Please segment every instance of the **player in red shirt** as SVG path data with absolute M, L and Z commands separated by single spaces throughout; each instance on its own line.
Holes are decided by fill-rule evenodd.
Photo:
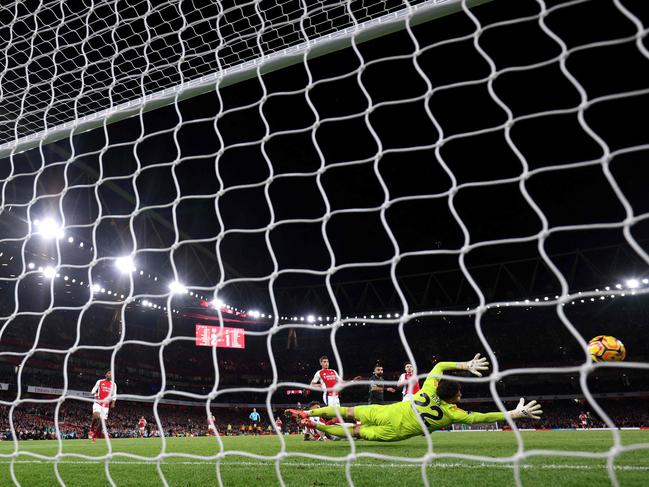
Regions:
M 327 356 L 323 356 L 318 360 L 322 368 L 315 373 L 310 386 L 317 386 L 320 382 L 324 391 L 323 396 L 324 404 L 328 406 L 340 406 L 340 402 L 338 392 L 334 388 L 338 383 L 342 384 L 343 383 L 340 377 L 336 371 L 329 368 L 329 360 Z M 353 380 L 354 381 L 361 377 L 355 377 Z
M 582 426 L 582 429 L 586 429 L 588 424 L 588 417 L 585 412 L 581 412 L 579 416 L 580 421 Z
M 208 435 L 212 436 L 216 436 L 218 435 L 216 426 L 215 422 L 215 418 L 213 414 L 210 413 L 208 417 Z
M 139 431 L 140 437 L 141 438 L 145 437 L 144 436 L 146 426 L 147 422 L 145 418 L 143 416 L 139 419 L 138 424 Z
M 277 417 L 275 421 L 275 427 L 278 435 L 281 435 L 282 433 L 282 429 L 283 423 L 281 419 L 282 418 Z
M 303 433 L 303 437 L 304 441 L 324 441 L 328 440 L 326 433 L 322 432 L 311 426 L 308 425 L 304 427 Z M 321 407 L 321 405 L 316 401 L 314 401 L 309 404 L 309 410 L 314 409 Z M 318 417 L 312 416 L 312 418 L 314 423 L 327 424 L 323 419 Z
M 413 395 L 417 393 L 420 389 L 419 384 L 417 378 L 414 374 L 414 367 L 410 362 L 406 362 L 404 365 L 405 372 L 401 374 L 399 378 L 397 383 L 397 387 L 403 386 L 402 395 L 403 393 L 403 401 L 412 401 Z M 415 382 L 409 382 L 414 378 Z
M 104 379 L 99 379 L 90 393 L 97 399 L 93 404 L 93 412 L 89 435 L 93 443 L 96 442 L 96 437 L 101 434 L 103 437 L 102 430 L 102 422 L 106 421 L 110 407 L 115 407 L 116 402 L 117 386 L 112 380 L 112 371 L 107 371 Z

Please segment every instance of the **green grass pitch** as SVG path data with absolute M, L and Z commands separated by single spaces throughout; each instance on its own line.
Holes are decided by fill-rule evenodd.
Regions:
M 145 486 L 162 485 L 158 467 L 171 486 L 193 486 L 218 485 L 217 468 L 225 486 L 278 486 L 275 457 L 270 461 L 262 457 L 273 457 L 283 452 L 278 436 L 258 437 L 222 437 L 223 450 L 214 437 L 170 438 L 165 441 L 165 456 L 157 467 L 154 459 L 162 453 L 161 439 L 111 439 L 112 458 L 107 467 L 104 460 L 109 452 L 105 439 L 93 444 L 88 440 L 46 441 L 25 441 L 17 444 L 17 454 L 13 456 L 15 443 L 6 441 L 0 443 L 0 486 L 12 485 L 11 469 L 22 486 L 57 486 L 53 457 L 59 453 L 58 472 L 66 485 L 89 487 L 110 485 L 106 471 L 118 486 Z M 430 462 L 425 471 L 431 486 L 514 486 L 513 464 L 463 460 L 452 456 L 456 454 L 502 457 L 514 455 L 518 448 L 512 432 L 471 432 L 453 433 L 437 432 L 432 435 L 433 450 L 439 457 Z M 414 461 L 428 452 L 425 437 L 394 443 L 355 442 L 357 458 L 349 464 L 348 471 L 355 486 L 408 486 L 423 485 L 421 464 Z M 345 461 L 353 450 L 348 441 L 305 442 L 298 436 L 284 436 L 286 456 L 279 461 L 279 470 L 286 486 L 334 486 L 347 484 Z M 534 455 L 525 460 L 520 470 L 524 486 L 610 486 L 605 459 L 580 456 Z M 552 450 L 605 453 L 612 445 L 612 433 L 607 431 L 544 431 L 522 433 L 526 451 Z M 620 454 L 615 461 L 615 471 L 622 486 L 649 486 L 649 431 L 621 431 L 623 445 L 638 445 L 637 449 Z M 220 451 L 225 454 L 220 460 L 200 458 L 217 455 Z M 381 458 L 376 456 L 385 455 L 395 458 Z

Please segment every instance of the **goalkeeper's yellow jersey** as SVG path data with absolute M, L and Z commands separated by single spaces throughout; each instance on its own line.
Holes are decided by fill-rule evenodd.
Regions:
M 500 412 L 484 413 L 468 412 L 459 408 L 457 405 L 448 403 L 440 399 L 436 394 L 439 379 L 433 376 L 439 376 L 446 370 L 456 368 L 456 362 L 440 362 L 435 366 L 426 379 L 420 391 L 414 395 L 413 402 L 401 402 L 388 405 L 371 405 L 355 406 L 354 415 L 363 425 L 360 430 L 361 438 L 376 441 L 398 441 L 423 434 L 422 423 L 431 431 L 437 430 L 454 423 L 474 424 L 479 423 L 505 421 L 505 414 Z
M 438 384 L 440 379 L 433 376 L 440 376 L 445 370 L 456 369 L 456 362 L 438 362 L 429 374 L 420 390 L 413 398 L 413 404 L 421 419 L 430 431 L 441 429 L 454 423 L 469 424 L 505 421 L 505 414 L 501 412 L 481 413 L 464 411 L 455 404 L 447 403 L 439 398 L 436 393 Z M 407 430 L 410 436 L 422 434 L 421 427 L 411 408 L 409 407 L 410 417 L 402 423 L 402 427 Z

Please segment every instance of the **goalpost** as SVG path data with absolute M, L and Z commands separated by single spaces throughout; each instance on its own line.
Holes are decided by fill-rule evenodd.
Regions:
M 420 362 L 407 334 L 417 319 L 469 319 L 475 343 L 487 353 L 493 373 L 481 379 L 458 377 L 459 382 L 486 385 L 498 409 L 507 411 L 498 382 L 519 375 L 575 373 L 586 402 L 612 430 L 613 447 L 604 453 L 610 484 L 620 485 L 614 461 L 622 454 L 648 445 L 624 445 L 615 424 L 591 392 L 587 377 L 595 370 L 611 369 L 611 363 L 591 363 L 584 330 L 565 310 L 582 300 L 606 300 L 649 292 L 641 280 L 618 288 L 581 289 L 571 282 L 547 245 L 557 235 L 616 230 L 643 270 L 649 265 L 649 257 L 638 232 L 649 215 L 630 189 L 628 173 L 616 173 L 615 164 L 643 156 L 649 148 L 647 136 L 626 130 L 649 93 L 647 19 L 638 3 L 615 0 L 526 1 L 482 0 L 290 0 L 237 2 L 208 0 L 16 1 L 0 8 L 0 260 L 0 361 L 15 367 L 15 390 L 0 400 L 7 411 L 14 447 L 0 456 L 11 463 L 11 481 L 20 484 L 14 469 L 20 458 L 53 462 L 57 480 L 65 486 L 58 463 L 91 455 L 66 453 L 56 417 L 58 451 L 54 457 L 20 450 L 13 419 L 16 410 L 28 403 L 55 405 L 57 416 L 66 399 L 92 403 L 68 371 L 102 360 L 115 371 L 119 400 L 151 402 L 158 429 L 165 430 L 157 409 L 171 391 L 179 399 L 204 403 L 206 418 L 212 404 L 231 392 L 265 395 L 267 412 L 271 419 L 278 389 L 311 387 L 280 376 L 272 339 L 290 328 L 289 347 L 297 348 L 296 331 L 325 331 L 342 378 L 349 376 L 338 338 L 346 328 L 396 326 L 400 349 L 423 379 L 431 364 Z M 225 387 L 216 345 L 202 359 L 214 370 L 204 390 L 171 390 L 167 378 L 183 368 L 164 359 L 197 340 L 181 321 L 188 318 L 229 327 L 231 322 L 266 320 L 267 330 L 246 329 L 247 340 L 263 340 L 269 356 L 269 385 Z M 565 340 L 573 340 L 574 364 L 502 368 L 487 322 L 491 312 L 505 308 L 535 312 L 551 308 Z M 477 253 L 519 246 L 533 247 L 547 274 L 547 293 L 528 295 L 487 287 L 470 261 Z M 435 271 L 452 261 L 464 284 L 462 305 L 436 305 L 425 296 L 419 302 L 405 289 L 401 266 L 424 263 Z M 522 485 L 522 464 L 535 455 L 585 457 L 584 452 L 527 450 L 515 422 L 510 420 L 518 451 L 507 458 L 435 452 L 435 439 L 426 431 L 427 454 L 408 461 L 421 464 L 422 484 L 429 485 L 429 467 L 440 458 L 512 465 L 515 485 Z M 357 271 L 362 279 L 381 267 L 393 297 L 388 308 L 352 309 L 336 286 L 338 276 Z M 559 209 L 549 203 L 557 179 L 574 174 L 587 180 L 617 213 L 580 213 L 568 196 Z M 138 380 L 115 367 L 132 349 L 155 355 L 159 369 L 146 378 L 159 381 L 158 391 L 132 393 L 124 383 Z M 325 307 L 309 315 L 282 297 L 303 282 L 293 277 L 319 280 Z M 34 383 L 33 362 L 45 356 L 62 367 L 61 385 Z M 349 485 L 353 485 L 352 467 L 357 459 L 404 460 L 360 451 L 352 440 L 343 468 Z M 278 483 L 285 486 L 281 469 L 287 459 L 312 460 L 312 455 L 291 451 L 280 435 L 281 452 L 273 457 Z M 161 465 L 176 456 L 162 435 L 162 452 L 154 460 L 161 483 L 169 484 Z M 219 484 L 227 455 L 218 436 L 219 453 L 202 459 L 214 462 Z M 109 483 L 116 485 L 108 467 L 114 457 L 142 458 L 110 449 L 102 458 Z M 158 313 L 152 334 L 136 327 L 144 313 Z M 627 370 L 649 370 L 649 364 L 631 359 L 614 365 Z M 239 345 L 237 333 L 223 327 L 210 346 L 223 336 Z M 502 211 L 511 228 L 484 216 Z M 599 60 L 616 65 L 606 75 L 598 72 Z M 212 308 L 217 318 L 201 316 L 200 306 Z M 34 399 L 39 386 L 54 399 Z M 289 234 L 291 225 L 316 229 Z M 85 353 L 106 353 L 93 362 Z M 468 361 L 475 350 L 456 357 Z

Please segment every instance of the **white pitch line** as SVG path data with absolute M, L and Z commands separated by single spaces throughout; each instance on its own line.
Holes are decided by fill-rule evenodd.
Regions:
M 525 469 L 558 470 L 590 470 L 596 468 L 604 469 L 607 465 L 542 464 L 534 465 L 524 464 L 519 467 Z M 513 465 L 490 463 L 435 463 L 428 466 L 428 468 L 470 468 L 513 469 Z M 345 462 L 297 462 L 283 461 L 279 464 L 283 467 L 309 467 L 342 468 Z M 351 468 L 421 468 L 421 464 L 399 463 L 352 463 Z M 220 466 L 274 466 L 275 461 L 271 460 L 267 462 L 233 462 L 221 461 Z M 160 463 L 166 466 L 179 465 L 214 465 L 216 461 L 163 461 Z M 13 461 L 1 460 L 0 464 L 53 464 L 55 461 L 37 460 L 17 460 Z M 114 460 L 109 462 L 110 465 L 156 465 L 156 461 L 134 461 Z M 624 471 L 649 471 L 649 466 L 633 465 L 616 465 L 614 469 Z M 104 464 L 104 460 L 75 461 L 71 460 L 60 460 L 57 464 L 73 464 L 77 465 Z

